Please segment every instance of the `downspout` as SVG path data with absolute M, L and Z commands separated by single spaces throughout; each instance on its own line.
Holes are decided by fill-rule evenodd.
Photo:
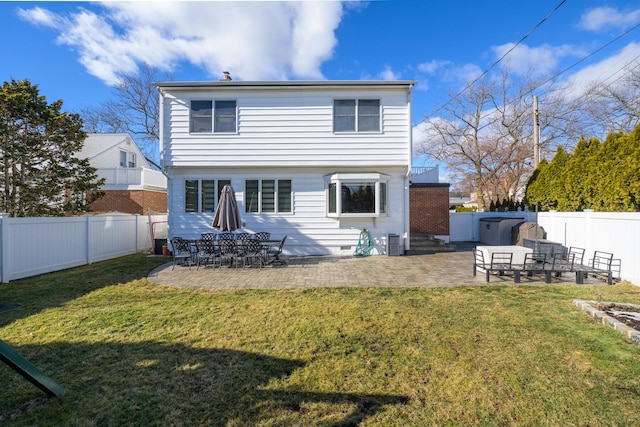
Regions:
M 170 214 L 171 194 L 171 179 L 165 168 L 164 141 L 164 136 L 165 132 L 164 125 L 164 117 L 165 113 L 164 108 L 164 94 L 162 89 L 158 86 L 159 106 L 159 140 L 160 170 L 165 176 L 167 180 L 167 238 L 169 242 L 171 238 L 171 218 Z
M 404 182 L 405 189 L 404 194 L 404 199 L 405 211 L 404 218 L 405 250 L 410 251 L 410 181 L 412 166 L 413 140 L 412 139 L 412 90 L 413 84 L 410 84 L 407 93 L 408 116 L 407 123 L 408 128 L 409 148 L 407 163 L 408 163 L 407 169 L 405 173 Z

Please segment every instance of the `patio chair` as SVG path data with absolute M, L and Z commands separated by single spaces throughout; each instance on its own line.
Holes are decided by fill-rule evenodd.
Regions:
M 196 265 L 198 270 L 201 264 L 205 266 L 210 263 L 215 267 L 215 263 L 216 259 L 220 260 L 220 253 L 215 244 L 214 240 L 210 239 L 201 239 L 196 242 Z
M 206 233 L 202 233 L 201 236 L 201 240 L 206 240 L 215 241 L 216 239 L 216 233 L 208 232 Z
M 483 270 L 486 268 L 484 259 L 484 255 L 483 252 L 478 249 L 474 249 L 474 257 L 473 272 L 473 276 L 476 276 L 477 272 L 478 267 L 479 268 Z
M 568 260 L 572 254 L 573 256 L 573 262 L 577 264 L 583 264 L 584 255 L 585 253 L 585 249 L 577 247 L 569 247 L 567 257 Z
M 491 273 L 497 273 L 498 276 L 503 276 L 507 272 L 513 273 L 515 283 L 520 283 L 520 279 L 521 265 L 512 265 L 513 253 L 509 252 L 493 252 L 491 255 L 491 261 L 489 265 L 485 265 L 485 278 L 487 283 L 489 282 Z
M 261 269 L 264 262 L 263 246 L 261 241 L 257 239 L 253 238 L 254 239 L 245 239 L 243 242 L 243 255 L 244 259 L 243 266 L 245 266 L 248 260 L 250 265 L 257 264 Z
M 235 233 L 235 235 L 234 236 L 236 241 L 241 242 L 245 240 L 250 238 L 250 233 L 245 232 L 241 232 L 239 233 Z
M 270 232 L 257 232 L 252 236 L 256 239 L 260 241 L 270 240 Z
M 171 239 L 171 243 L 173 254 L 173 260 L 172 271 L 175 267 L 176 263 L 180 265 L 187 265 L 191 267 L 193 259 L 191 249 L 191 245 L 189 241 L 184 239 L 180 237 L 174 237 Z
M 547 259 L 547 254 L 543 252 L 532 252 L 525 254 L 524 263 L 522 267 L 523 272 L 526 272 L 526 275 L 530 277 L 536 274 L 545 274 L 545 271 Z
M 232 239 L 224 239 L 220 240 L 219 239 L 220 263 L 221 266 L 223 262 L 228 262 L 230 267 L 232 262 L 235 263 L 235 267 L 237 268 L 238 261 L 239 257 L 238 250 L 237 252 L 238 246 L 236 240 Z
M 277 246 L 270 247 L 266 252 L 266 257 L 270 260 L 266 263 L 274 266 L 282 266 L 286 265 L 286 261 L 279 258 L 283 251 L 283 249 L 287 236 L 284 236 L 283 238 Z
M 234 239 L 234 237 L 232 233 L 228 232 L 217 233 L 217 240 L 225 240 Z

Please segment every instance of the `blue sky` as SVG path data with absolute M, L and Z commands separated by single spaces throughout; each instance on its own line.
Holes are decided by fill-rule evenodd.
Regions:
M 413 121 L 415 125 L 464 86 L 465 82 L 479 75 L 524 37 L 529 35 L 504 59 L 515 73 L 533 68 L 540 73 L 554 73 L 582 61 L 563 74 L 563 78 L 580 82 L 606 77 L 640 57 L 640 6 L 637 1 L 617 0 L 541 0 L 535 1 L 501 0 L 482 1 L 474 0 L 383 0 L 366 2 L 313 1 L 209 2 L 0 2 L 0 76 L 3 80 L 29 78 L 49 100 L 63 99 L 65 111 L 77 111 L 83 107 L 96 105 L 108 99 L 117 73 L 134 71 L 139 64 L 146 63 L 173 72 L 176 80 L 218 80 L 223 70 L 229 70 L 235 80 L 333 79 L 405 79 L 419 81 L 414 93 Z M 429 164 L 428 160 L 417 159 L 416 164 Z M 615 41 L 625 30 L 630 33 Z

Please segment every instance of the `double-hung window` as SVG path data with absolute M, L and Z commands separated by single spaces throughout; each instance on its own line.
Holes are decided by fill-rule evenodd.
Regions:
M 222 189 L 226 185 L 231 183 L 230 179 L 207 180 L 203 179 L 185 180 L 185 212 L 202 212 L 207 213 L 214 212 L 218 203 Z
M 235 100 L 218 100 L 214 101 L 208 100 L 192 100 L 190 108 L 190 133 L 235 133 L 237 128 L 237 112 Z
M 123 150 L 120 150 L 119 155 L 119 165 L 120 167 L 131 168 L 135 168 L 136 166 L 136 157 L 135 153 L 131 153 Z
M 387 175 L 376 173 L 341 173 L 332 175 L 326 177 L 327 185 L 327 212 L 329 217 L 373 217 L 387 215 L 387 185 L 389 177 Z
M 246 212 L 261 213 L 292 213 L 292 187 L 290 179 L 249 179 L 245 181 L 245 195 L 244 200 Z
M 333 118 L 334 126 L 334 132 L 380 132 L 381 128 L 380 111 L 380 99 L 343 99 L 341 100 L 334 100 Z

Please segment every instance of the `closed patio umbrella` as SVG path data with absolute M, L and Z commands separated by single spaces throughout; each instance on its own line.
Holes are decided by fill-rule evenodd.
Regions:
M 212 226 L 218 230 L 231 232 L 241 227 L 242 225 L 240 214 L 237 204 L 234 189 L 229 185 L 225 185 L 222 190 L 217 208 L 213 220 Z

